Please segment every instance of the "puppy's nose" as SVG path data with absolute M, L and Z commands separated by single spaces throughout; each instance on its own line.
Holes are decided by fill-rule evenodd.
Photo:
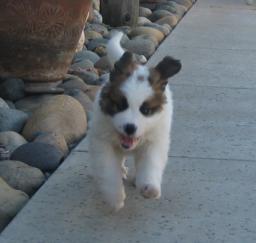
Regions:
M 124 126 L 124 130 L 127 135 L 132 135 L 136 132 L 137 128 L 134 124 L 127 124 Z

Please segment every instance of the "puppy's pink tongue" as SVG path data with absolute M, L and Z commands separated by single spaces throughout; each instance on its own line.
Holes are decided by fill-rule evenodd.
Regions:
M 126 149 L 127 149 L 131 148 L 134 142 L 134 139 L 126 136 L 122 136 L 121 139 L 121 145 Z

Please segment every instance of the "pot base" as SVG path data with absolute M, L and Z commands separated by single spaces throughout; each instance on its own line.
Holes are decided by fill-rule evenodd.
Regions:
M 55 82 L 37 82 L 39 83 L 33 82 L 25 82 L 25 92 L 31 94 L 62 94 L 64 93 L 64 89 L 57 86 L 63 82 L 61 81 L 57 81 Z

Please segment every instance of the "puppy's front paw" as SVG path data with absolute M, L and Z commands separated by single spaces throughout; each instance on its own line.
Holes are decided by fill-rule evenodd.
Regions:
M 124 207 L 124 203 L 126 196 L 124 191 L 123 190 L 120 194 L 116 195 L 111 195 L 113 196 L 108 195 L 108 198 L 107 196 L 106 201 L 111 208 L 112 209 L 116 212 L 123 208 Z
M 146 184 L 140 187 L 140 193 L 141 193 L 143 197 L 148 198 L 159 199 L 161 196 L 161 189 L 151 184 Z

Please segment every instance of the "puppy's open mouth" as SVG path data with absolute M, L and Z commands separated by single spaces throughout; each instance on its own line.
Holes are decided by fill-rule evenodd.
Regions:
M 132 137 L 121 134 L 119 134 L 120 139 L 120 143 L 122 147 L 123 148 L 127 150 L 130 150 L 136 147 L 140 139 L 139 137 Z

